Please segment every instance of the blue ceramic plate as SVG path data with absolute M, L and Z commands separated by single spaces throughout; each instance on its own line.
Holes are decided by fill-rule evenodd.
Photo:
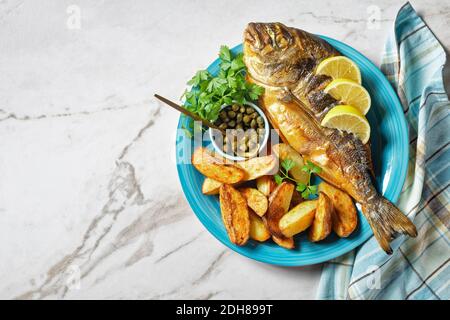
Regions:
M 189 162 L 195 143 L 178 129 L 177 142 L 177 168 L 182 188 L 191 207 L 201 222 L 219 241 L 240 254 L 259 261 L 271 264 L 286 266 L 299 266 L 320 263 L 342 255 L 359 246 L 371 236 L 372 232 L 367 221 L 359 211 L 359 227 L 347 238 L 339 238 L 333 234 L 317 244 L 309 241 L 304 233 L 295 237 L 296 247 L 293 251 L 282 248 L 270 241 L 261 244 L 251 240 L 245 246 L 239 247 L 230 242 L 221 219 L 218 196 L 206 196 L 201 193 L 201 188 L 204 178 Z M 379 69 L 358 51 L 334 39 L 322 37 L 344 55 L 356 62 L 361 70 L 364 87 L 369 91 L 372 99 L 372 106 L 367 116 L 371 126 L 371 144 L 376 177 L 376 187 L 386 198 L 393 202 L 397 201 L 406 176 L 408 156 L 408 136 L 406 123 L 398 97 L 385 77 Z M 218 73 L 220 60 L 216 60 L 208 67 L 208 71 L 213 74 Z M 188 119 L 182 116 L 177 127 L 182 128 L 183 123 L 187 123 Z M 242 52 L 242 44 L 232 49 L 233 53 Z

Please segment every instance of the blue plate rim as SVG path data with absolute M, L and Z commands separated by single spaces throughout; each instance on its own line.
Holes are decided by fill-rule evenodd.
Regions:
M 193 197 L 190 193 L 185 191 L 188 187 L 185 180 L 182 177 L 181 169 L 183 165 L 177 162 L 177 172 L 183 192 L 192 210 L 205 228 L 220 242 L 227 247 L 240 254 L 246 257 L 256 261 L 273 265 L 287 267 L 296 267 L 316 264 L 325 262 L 338 257 L 349 252 L 362 244 L 370 238 L 373 234 L 370 229 L 352 242 L 338 250 L 334 251 L 327 255 L 315 257 L 310 257 L 307 262 L 301 261 L 298 262 L 290 260 L 286 261 L 279 261 L 275 260 L 271 257 L 257 256 L 259 257 L 252 256 L 249 252 L 238 246 L 226 241 L 208 227 L 206 219 L 194 210 L 195 205 L 195 201 Z M 409 135 L 406 121 L 400 101 L 396 92 L 385 76 L 381 71 L 373 62 L 360 52 L 346 44 L 335 39 L 321 35 L 316 35 L 333 45 L 333 42 L 337 43 L 348 51 L 357 56 L 363 57 L 366 63 L 376 70 L 377 75 L 385 85 L 389 87 L 392 92 L 391 97 L 395 100 L 394 107 L 390 109 L 390 112 L 394 112 L 395 116 L 399 121 L 399 128 L 401 132 L 401 136 L 408 140 Z M 397 175 L 400 179 L 391 193 L 390 200 L 395 203 L 398 199 L 406 179 L 409 155 L 409 141 L 403 144 L 400 152 L 403 156 Z M 177 128 L 180 128 L 182 123 L 182 116 L 180 116 Z M 217 59 L 208 65 L 208 69 L 213 65 L 219 61 Z M 234 50 L 243 44 L 239 44 L 230 49 Z

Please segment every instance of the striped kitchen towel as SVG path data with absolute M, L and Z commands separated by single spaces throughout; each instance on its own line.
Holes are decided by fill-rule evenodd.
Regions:
M 419 234 L 416 238 L 400 237 L 393 242 L 394 254 L 389 256 L 382 251 L 373 237 L 356 250 L 326 263 L 323 270 L 318 291 L 318 299 L 450 299 L 450 257 L 449 226 L 450 222 L 449 203 L 450 196 L 449 191 L 450 173 L 449 169 L 450 151 L 450 119 L 449 115 L 450 103 L 443 84 L 443 70 L 446 59 L 445 51 L 423 20 L 419 16 L 408 2 L 400 9 L 394 24 L 394 32 L 388 39 L 383 56 L 381 68 L 399 95 L 409 127 L 410 153 L 408 175 L 398 202 L 399 207 L 416 225 Z

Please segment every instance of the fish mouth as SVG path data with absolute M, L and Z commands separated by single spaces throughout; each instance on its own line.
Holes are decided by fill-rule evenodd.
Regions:
M 252 46 L 256 50 L 261 50 L 268 46 L 276 50 L 284 48 L 292 43 L 293 39 L 287 27 L 280 23 L 255 23 L 251 22 L 253 23 L 249 23 L 244 31 L 244 41 L 248 44 Z
M 263 36 L 262 30 L 261 23 L 255 23 L 251 22 L 253 23 L 249 23 L 244 31 L 244 41 L 252 47 L 256 49 L 262 49 L 264 45 Z

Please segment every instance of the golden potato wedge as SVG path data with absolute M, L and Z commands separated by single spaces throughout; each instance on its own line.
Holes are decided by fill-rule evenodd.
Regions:
M 276 187 L 277 186 L 272 176 L 268 176 L 266 175 L 256 179 L 256 185 L 258 190 L 268 197 Z
M 220 187 L 223 183 L 220 182 L 210 178 L 206 177 L 202 185 L 202 193 L 206 195 L 212 195 L 219 194 L 219 191 Z
M 263 242 L 267 240 L 271 237 L 271 235 L 268 229 L 262 220 L 256 213 L 252 212 L 252 210 L 249 210 L 250 226 L 250 238 L 260 242 Z
M 270 197 L 269 202 L 269 206 L 267 212 L 263 217 L 264 222 L 268 228 L 272 235 L 280 237 L 284 236 L 279 227 L 279 221 L 286 213 L 288 211 L 294 189 L 294 185 L 286 182 L 283 182 L 274 190 Z
M 227 184 L 223 184 L 220 188 L 220 194 L 219 196 L 222 219 L 231 242 L 237 245 L 244 245 L 247 241 L 250 235 L 250 223 L 249 210 L 245 199 L 238 190 Z
M 302 156 L 290 146 L 287 144 L 282 143 L 272 146 L 272 150 L 278 157 L 282 161 L 288 159 L 292 160 L 296 164 L 289 172 L 293 179 L 300 183 L 307 184 L 309 180 L 308 173 L 301 170 L 301 169 L 305 163 Z
M 278 162 L 276 157 L 272 155 L 268 155 L 270 156 L 256 157 L 248 160 L 234 163 L 236 166 L 244 170 L 246 174 L 245 175 L 244 180 L 247 181 L 254 180 L 265 175 L 270 175 L 275 174 L 278 170 Z
M 320 193 L 321 192 L 325 193 L 331 200 L 334 208 L 335 214 L 332 215 L 332 219 L 333 229 L 336 234 L 341 237 L 346 237 L 350 235 L 355 229 L 357 225 L 357 213 L 356 208 L 350 196 L 346 193 L 336 188 L 325 182 L 321 182 L 318 189 Z
M 239 168 L 244 171 L 244 177 L 240 180 L 235 183 L 228 182 L 228 184 L 236 185 L 239 182 L 243 182 L 257 179 L 261 176 L 272 173 L 277 170 L 278 162 L 274 156 L 264 156 L 266 157 L 253 158 L 249 160 L 241 162 L 225 161 L 226 165 Z M 207 176 L 202 187 L 202 193 L 209 195 L 218 194 L 220 187 L 222 183 L 221 180 L 212 178 L 213 177 L 207 175 L 196 167 L 200 172 Z
M 233 184 L 243 180 L 246 174 L 244 170 L 234 165 L 225 163 L 220 159 L 215 157 L 212 151 L 202 147 L 198 147 L 194 152 L 191 159 L 192 163 L 197 170 L 207 177 L 223 183 Z
M 292 237 L 274 236 L 272 236 L 272 240 L 278 245 L 287 249 L 294 249 L 295 245 L 294 246 L 294 241 Z
M 313 223 L 315 212 L 317 205 L 317 200 L 308 200 L 301 203 L 288 212 L 280 219 L 279 224 L 279 228 L 285 237 L 291 237 L 307 229 Z
M 308 236 L 310 241 L 315 242 L 325 239 L 330 233 L 332 229 L 332 217 L 334 213 L 333 205 L 331 200 L 325 193 L 321 192 L 319 194 L 317 205 L 313 222 L 309 231 L 309 235 Z
M 252 188 L 241 188 L 243 189 L 239 189 L 239 190 L 246 200 L 247 202 L 248 207 L 252 209 L 259 217 L 263 216 L 266 212 L 268 208 L 268 201 L 266 196 L 256 189 Z

